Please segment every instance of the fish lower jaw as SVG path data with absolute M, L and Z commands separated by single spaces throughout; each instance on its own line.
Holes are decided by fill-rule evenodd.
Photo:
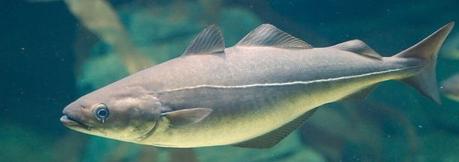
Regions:
M 78 130 L 81 129 L 86 130 L 90 130 L 90 127 L 74 119 L 69 116 L 64 114 L 60 119 L 60 120 L 63 124 L 63 125 L 72 129 Z

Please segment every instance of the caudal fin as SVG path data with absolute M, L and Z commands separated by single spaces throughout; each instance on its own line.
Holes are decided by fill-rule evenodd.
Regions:
M 424 68 L 416 75 L 402 80 L 415 88 L 423 94 L 438 103 L 442 103 L 441 102 L 437 85 L 435 66 L 436 67 L 437 54 L 444 41 L 454 26 L 454 22 L 450 22 L 429 36 L 413 46 L 395 55 L 394 57 L 407 58 L 415 58 L 423 60 L 425 64 Z

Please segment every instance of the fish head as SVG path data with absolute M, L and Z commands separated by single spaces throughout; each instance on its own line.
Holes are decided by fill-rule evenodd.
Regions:
M 73 130 L 84 133 L 123 141 L 133 142 L 137 139 L 147 135 L 151 134 L 154 130 L 160 117 L 160 105 L 159 101 L 154 95 L 147 93 L 143 93 L 142 90 L 137 89 L 124 88 L 122 89 L 110 90 L 102 89 L 95 91 L 80 98 L 66 106 L 63 111 L 63 115 L 60 120 L 64 125 Z

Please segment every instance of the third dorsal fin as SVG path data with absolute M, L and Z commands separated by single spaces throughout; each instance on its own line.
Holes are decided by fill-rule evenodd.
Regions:
M 263 24 L 258 27 L 245 36 L 245 37 L 236 44 L 236 46 L 267 46 L 281 48 L 292 48 L 305 49 L 312 48 L 309 44 L 284 32 L 274 26 L 270 24 Z
M 183 54 L 184 55 L 204 54 L 223 53 L 225 48 L 224 41 L 222 34 L 219 28 L 215 25 L 211 25 L 198 34 L 193 41 L 192 41 Z
M 367 57 L 374 58 L 379 60 L 382 59 L 382 56 L 380 55 L 371 48 L 366 44 L 363 41 L 356 39 L 348 41 L 332 46 L 332 48 L 336 48 L 342 50 L 351 52 L 359 54 Z

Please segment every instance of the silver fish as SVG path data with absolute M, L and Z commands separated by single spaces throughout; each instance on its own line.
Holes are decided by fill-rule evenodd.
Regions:
M 442 94 L 446 96 L 448 98 L 452 100 L 459 101 L 459 74 L 457 74 L 449 78 L 443 82 L 441 87 L 440 87 Z
M 389 80 L 399 80 L 409 84 L 434 101 L 440 102 L 435 71 L 437 52 L 453 27 L 455 22 L 451 22 L 413 46 L 391 57 L 383 57 L 360 40 L 353 40 L 325 48 L 314 48 L 305 42 L 290 35 L 269 24 L 263 24 L 251 32 L 233 47 L 225 48 L 221 31 L 215 26 L 208 27 L 193 40 L 182 56 L 138 72 L 79 98 L 64 109 L 61 122 L 71 129 L 93 135 L 124 141 L 155 146 L 185 148 L 226 145 L 255 148 L 271 148 L 304 122 L 312 113 L 316 107 L 352 96 L 363 96 L 377 83 Z

